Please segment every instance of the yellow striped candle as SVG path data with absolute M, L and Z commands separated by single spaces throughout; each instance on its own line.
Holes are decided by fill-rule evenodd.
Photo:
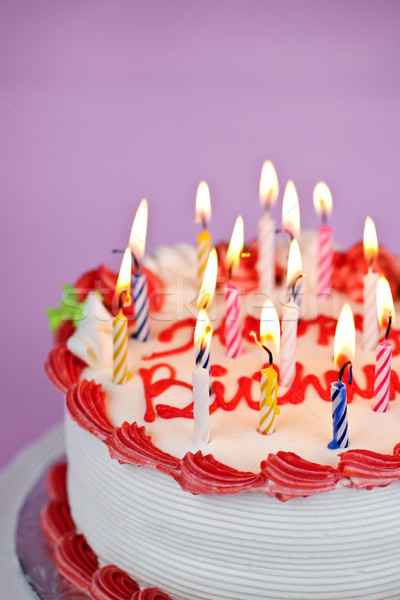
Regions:
M 281 411 L 277 405 L 277 394 L 278 390 L 277 373 L 271 365 L 267 368 L 261 370 L 260 399 L 259 432 L 263 434 L 269 434 L 275 431 L 274 423 L 275 417 Z
M 113 317 L 113 381 L 121 386 L 127 379 L 128 374 L 127 357 L 128 346 L 127 337 L 127 319 L 123 313 L 122 308 L 121 308 L 117 316 Z
M 269 366 L 261 370 L 260 395 L 259 432 L 266 435 L 274 432 L 275 428 L 274 424 L 275 416 L 279 414 L 280 410 L 277 404 L 278 384 L 277 377 L 277 373 L 273 367 L 273 355 L 270 349 L 265 346 L 263 342 L 267 338 L 273 343 L 276 352 L 279 353 L 280 340 L 279 333 L 279 321 L 275 307 L 268 299 L 264 304 L 261 316 L 260 326 L 261 342 L 258 340 L 254 331 L 251 332 L 251 335 L 258 346 L 267 352 L 269 359 Z
M 198 265 L 197 280 L 201 283 L 203 279 L 207 263 L 211 248 L 212 241 L 211 236 L 208 231 L 204 228 L 197 236 L 197 250 L 198 252 L 197 257 L 198 261 Z
M 113 381 L 120 385 L 126 382 L 130 377 L 128 370 L 127 355 L 128 351 L 127 330 L 127 319 L 123 313 L 123 306 L 129 306 L 131 302 L 130 290 L 131 270 L 131 250 L 129 247 L 125 250 L 115 290 L 119 303 L 119 312 L 113 319 Z

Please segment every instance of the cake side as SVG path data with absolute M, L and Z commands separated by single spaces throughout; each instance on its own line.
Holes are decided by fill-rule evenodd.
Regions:
M 255 597 L 265 600 L 297 600 L 304 599 L 327 600 L 396 598 L 400 583 L 400 524 L 397 518 L 400 494 L 400 484 L 396 483 L 387 488 L 376 488 L 370 491 L 345 488 L 307 498 L 296 498 L 287 503 L 252 492 L 235 495 L 194 495 L 182 491 L 178 484 L 164 473 L 129 465 L 121 465 L 110 457 L 104 444 L 67 417 L 68 492 L 72 515 L 78 530 L 82 532 L 100 560 L 100 565 L 117 564 L 142 586 L 158 586 L 175 600 L 193 600 L 230 599 L 251 600 Z

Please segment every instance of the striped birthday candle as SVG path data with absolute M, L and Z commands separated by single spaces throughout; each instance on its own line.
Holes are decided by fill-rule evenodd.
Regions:
M 197 279 L 200 285 L 203 279 L 212 243 L 211 236 L 207 230 L 208 229 L 204 229 L 197 235 L 197 252 L 198 250 L 197 258 L 198 264 Z
M 150 337 L 150 329 L 149 308 L 148 297 L 147 280 L 146 275 L 138 271 L 132 276 L 132 290 L 134 302 L 135 326 L 135 330 L 131 337 L 143 342 L 148 341 Z
M 332 283 L 332 271 L 333 249 L 332 230 L 328 225 L 324 224 L 320 228 L 318 234 L 318 262 L 317 285 L 317 295 L 330 294 Z
M 259 430 L 260 433 L 265 434 L 270 434 L 275 431 L 275 427 L 274 423 L 276 414 L 277 415 L 281 412 L 277 404 L 277 394 L 278 390 L 277 373 L 273 368 L 271 364 L 268 368 L 261 370 L 260 397 Z
M 117 384 L 122 385 L 128 378 L 127 353 L 128 350 L 127 335 L 127 320 L 121 309 L 117 315 L 113 319 L 113 381 Z
M 352 363 L 348 360 L 342 367 L 339 374 L 339 381 L 331 383 L 331 397 L 332 409 L 333 431 L 333 440 L 328 444 L 328 448 L 332 449 L 347 448 L 349 444 L 348 431 L 347 406 L 347 388 L 342 379 L 346 366 L 349 366 L 350 373 L 349 384 L 352 384 Z
M 226 355 L 231 358 L 235 358 L 243 353 L 242 344 L 242 335 L 239 302 L 239 288 L 230 281 L 225 286 L 226 318 L 225 322 L 226 336 Z
M 210 436 L 209 411 L 210 398 L 209 391 L 210 382 L 209 381 L 209 374 L 208 370 L 198 365 L 192 372 L 193 392 L 194 431 L 195 443 L 198 444 L 201 442 L 208 443 Z
M 377 351 L 375 371 L 374 397 L 373 406 L 373 410 L 377 412 L 387 412 L 389 405 L 390 384 L 391 368 L 392 347 L 388 339 L 385 339 L 378 344 Z

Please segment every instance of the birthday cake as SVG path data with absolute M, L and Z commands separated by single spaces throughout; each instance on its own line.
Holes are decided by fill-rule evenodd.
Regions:
M 400 397 L 400 330 L 391 329 L 392 356 L 388 411 L 376 410 L 376 350 L 365 350 L 361 342 L 363 327 L 362 306 L 359 301 L 364 268 L 359 246 L 333 257 L 333 280 L 336 288 L 327 300 L 316 302 L 312 273 L 317 251 L 315 236 L 305 235 L 300 243 L 304 270 L 312 275 L 303 281 L 300 318 L 297 327 L 294 373 L 289 385 L 277 385 L 283 374 L 263 348 L 254 343 L 254 331 L 258 338 L 263 306 L 258 295 L 257 248 L 253 248 L 232 275 L 232 284 L 244 291 L 240 299 L 240 338 L 235 356 L 228 356 L 226 271 L 222 269 L 228 250 L 224 244 L 217 246 L 219 269 L 215 297 L 207 308 L 210 324 L 208 353 L 204 363 L 204 347 L 195 349 L 193 339 L 199 305 L 196 249 L 186 244 L 162 248 L 141 263 L 140 274 L 146 278 L 151 317 L 144 327 L 140 316 L 130 321 L 128 306 L 124 320 L 128 334 L 125 375 L 119 384 L 116 364 L 117 332 L 114 314 L 125 310 L 122 302 L 115 307 L 117 275 L 104 266 L 83 276 L 68 293 L 74 295 L 74 307 L 84 301 L 79 319 L 61 321 L 45 368 L 52 382 L 66 395 L 66 466 L 55 467 L 49 477 L 50 502 L 42 511 L 42 526 L 54 549 L 55 560 L 62 575 L 96 599 L 251 600 L 255 598 L 292 600 L 395 599 L 400 593 Z M 352 386 L 346 370 L 339 377 L 347 392 L 345 443 L 341 435 L 342 422 L 335 424 L 331 386 L 338 380 L 338 370 L 333 361 L 333 345 L 338 316 L 345 301 L 353 308 L 356 336 Z M 394 291 L 399 284 L 398 261 L 382 251 L 379 269 L 387 275 Z M 260 406 L 272 370 L 277 376 L 267 406 L 269 429 Z M 278 286 L 271 296 L 279 314 L 287 302 L 286 290 Z M 206 416 L 200 402 L 205 393 L 209 399 Z M 138 339 L 138 327 L 149 330 L 144 340 Z M 205 376 L 197 389 L 196 368 Z M 271 344 L 278 356 L 277 341 L 263 335 Z M 134 301 L 140 305 L 140 296 L 133 290 Z M 278 264 L 275 282 L 282 276 Z

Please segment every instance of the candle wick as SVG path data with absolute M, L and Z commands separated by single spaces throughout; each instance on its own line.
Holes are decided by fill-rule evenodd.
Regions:
M 326 211 L 324 203 L 321 200 L 321 210 L 322 220 L 322 224 L 325 225 L 327 224 L 327 211 Z
M 131 302 L 131 296 L 127 290 L 124 290 L 120 293 L 119 298 L 119 308 L 120 312 L 123 308 L 123 307 L 127 307 L 130 306 Z M 124 299 L 126 295 L 126 300 L 124 300 Z
M 140 266 L 138 261 L 135 255 L 131 249 L 132 260 L 133 259 L 137 274 L 140 274 Z
M 291 287 L 291 295 L 290 299 L 293 300 L 294 300 L 295 293 L 295 289 L 296 285 L 301 278 L 305 277 L 305 273 L 301 273 L 303 274 L 299 274 L 294 280 Z
M 388 323 L 387 328 L 385 334 L 385 340 L 387 340 L 389 336 L 391 328 L 392 322 L 392 315 L 390 312 L 388 318 Z
M 339 382 L 342 382 L 342 380 L 346 366 L 347 367 L 348 365 L 349 369 L 349 385 L 353 384 L 352 383 L 353 376 L 352 371 L 352 363 L 349 359 L 349 361 L 345 362 L 343 366 L 341 368 L 339 374 Z
M 114 249 L 113 248 L 112 253 L 122 253 L 125 251 L 121 249 Z
M 229 267 L 228 272 L 228 280 L 231 281 L 232 277 L 232 271 L 233 267 L 232 263 Z
M 369 272 L 372 272 L 373 262 L 374 258 L 373 255 L 370 259 L 369 266 Z
M 207 230 L 207 224 L 204 213 L 201 217 L 202 228 L 204 231 Z
M 286 228 L 279 228 L 275 230 L 275 234 L 281 233 L 285 233 L 285 234 L 289 235 L 291 241 L 293 241 L 294 237 L 293 233 L 288 229 Z
M 271 367 L 273 364 L 273 356 L 271 351 L 263 344 L 258 340 L 256 335 L 254 331 L 251 331 L 250 334 L 253 338 L 257 345 L 258 345 L 268 353 L 269 359 L 269 366 Z

